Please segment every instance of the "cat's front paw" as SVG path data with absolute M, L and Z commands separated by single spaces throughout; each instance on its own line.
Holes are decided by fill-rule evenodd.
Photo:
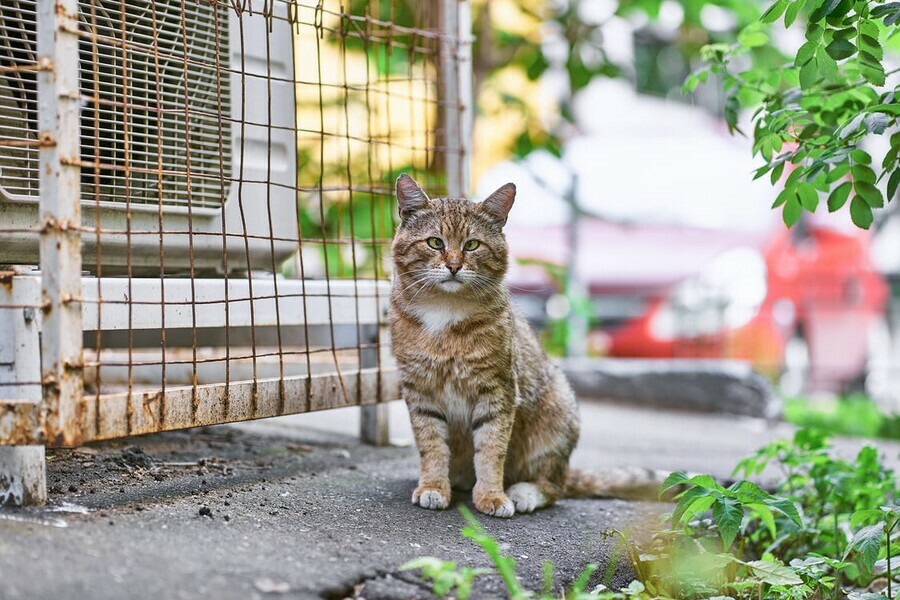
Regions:
M 515 508 L 513 502 L 502 491 L 496 492 L 480 492 L 476 489 L 473 493 L 473 499 L 476 509 L 485 514 L 496 517 L 505 518 L 512 517 L 515 513 Z
M 420 485 L 414 491 L 412 497 L 412 503 L 422 507 L 434 510 L 442 510 L 448 507 L 450 500 L 450 490 L 448 485 L 446 489 L 425 485 Z

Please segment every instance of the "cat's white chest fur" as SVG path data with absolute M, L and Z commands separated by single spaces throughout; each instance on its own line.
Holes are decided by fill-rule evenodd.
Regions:
M 468 307 L 453 303 L 442 303 L 427 303 L 417 304 L 410 307 L 410 313 L 420 322 L 427 332 L 432 335 L 436 335 L 442 332 L 446 329 L 466 319 L 469 315 L 470 311 Z

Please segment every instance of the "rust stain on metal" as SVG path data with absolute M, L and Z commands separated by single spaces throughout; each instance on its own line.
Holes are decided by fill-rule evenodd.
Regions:
M 15 271 L 0 271 L 0 285 L 7 289 L 11 291 L 12 288 L 13 278 L 15 275 Z
M 51 133 L 47 132 L 41 132 L 38 138 L 39 142 L 39 146 L 44 147 L 55 147 L 58 143 Z
M 42 444 L 44 441 L 40 425 L 40 405 L 24 402 L 0 402 L 0 445 L 29 445 Z
M 73 360 L 63 360 L 62 363 L 63 369 L 65 373 L 74 372 L 79 372 L 84 369 L 83 358 L 80 356 Z
M 52 72 L 55 70 L 53 61 L 50 57 L 44 56 L 39 57 L 37 62 L 38 70 L 43 71 L 48 71 Z
M 61 2 L 55 2 L 55 12 L 58 17 L 66 19 L 73 20 L 77 19 L 77 15 L 70 13 L 66 8 L 65 4 Z
M 53 308 L 53 302 L 44 291 L 42 294 L 41 306 L 40 307 L 43 314 L 47 315 L 51 313 Z
M 143 398 L 143 404 L 144 410 L 152 415 L 151 409 L 152 405 L 162 400 L 162 394 L 160 390 L 156 392 L 148 392 L 144 393 Z
M 51 215 L 44 215 L 39 224 L 38 230 L 42 235 L 54 233 L 58 232 L 59 228 L 59 224 L 55 217 Z

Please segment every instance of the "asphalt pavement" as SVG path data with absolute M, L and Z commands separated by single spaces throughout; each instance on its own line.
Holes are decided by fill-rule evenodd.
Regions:
M 108 599 L 387 598 L 430 598 L 429 586 L 415 573 L 399 570 L 404 563 L 419 556 L 433 556 L 470 566 L 487 566 L 487 557 L 459 532 L 464 520 L 456 510 L 433 512 L 412 506 L 409 500 L 417 476 L 417 463 L 403 404 L 391 405 L 393 447 L 375 448 L 361 445 L 354 434 L 359 425 L 357 411 L 352 409 L 134 438 L 52 453 L 48 464 L 51 505 L 42 510 L 0 510 L 0 599 Z M 791 434 L 791 428 L 757 419 L 671 412 L 584 401 L 582 441 L 572 460 L 578 466 L 597 469 L 624 464 L 663 469 L 684 469 L 728 476 L 736 460 L 769 440 Z M 487 529 L 517 561 L 523 584 L 539 588 L 543 562 L 552 560 L 558 585 L 569 584 L 588 562 L 602 566 L 592 583 L 599 583 L 608 572 L 610 586 L 627 584 L 632 574 L 606 531 L 653 527 L 667 505 L 613 500 L 564 500 L 551 509 L 503 520 L 478 516 Z M 474 598 L 503 597 L 501 581 L 487 576 L 476 585 Z M 897 463 L 899 445 L 879 443 L 891 461 Z M 855 452 L 860 441 L 841 442 L 843 452 Z

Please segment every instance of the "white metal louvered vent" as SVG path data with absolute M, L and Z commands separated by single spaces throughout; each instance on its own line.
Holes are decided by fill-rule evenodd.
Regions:
M 32 143 L 37 139 L 38 118 L 37 85 L 37 72 L 26 68 L 36 66 L 36 0 L 4 0 L 0 5 L 0 138 L 9 143 L 0 150 L 0 192 L 11 197 L 36 197 L 38 192 L 38 147 Z
M 231 164 L 230 100 L 227 5 L 189 0 L 87 0 L 80 3 L 80 80 L 83 99 L 81 121 L 82 197 L 83 202 L 107 202 L 219 209 L 228 193 Z M 3 65 L 31 65 L 36 63 L 36 0 L 4 0 L 0 5 L 0 138 L 22 140 L 22 147 L 5 148 L 0 157 L 0 192 L 16 200 L 38 195 L 38 150 L 27 142 L 37 138 L 37 88 L 35 71 L 4 70 Z

